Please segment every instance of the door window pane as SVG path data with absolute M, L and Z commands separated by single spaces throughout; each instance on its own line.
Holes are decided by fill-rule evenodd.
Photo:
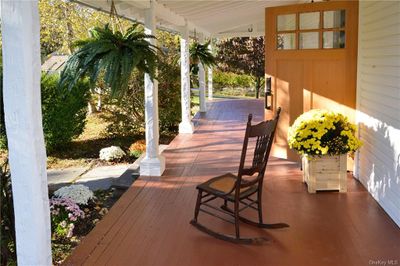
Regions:
M 345 26 L 345 10 L 337 10 L 335 11 L 324 11 L 324 19 L 323 17 L 324 23 L 324 27 L 325 29 L 330 28 L 344 28 Z
M 300 13 L 300 18 L 299 16 L 300 24 L 300 30 L 318 29 L 320 24 L 320 12 L 309 12 L 307 13 Z
M 323 34 L 323 48 L 345 48 L 345 31 L 325 31 Z
M 296 47 L 296 34 L 294 33 L 286 33 L 282 34 L 278 34 L 277 37 L 277 49 L 280 50 L 286 50 L 295 49 Z
M 277 30 L 280 31 L 288 31 L 295 30 L 296 28 L 296 14 L 288 14 L 286 15 L 278 15 L 277 18 Z
M 299 38 L 299 48 L 302 49 L 318 49 L 319 47 L 319 32 L 301 32 Z

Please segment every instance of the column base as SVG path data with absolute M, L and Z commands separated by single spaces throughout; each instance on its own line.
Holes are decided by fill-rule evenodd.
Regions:
M 194 126 L 192 122 L 181 122 L 179 125 L 179 133 L 188 134 L 193 134 L 194 130 Z
M 206 113 L 207 111 L 206 103 L 206 99 L 204 98 L 199 100 L 202 101 L 200 104 L 199 112 L 202 113 Z
M 140 163 L 140 175 L 145 176 L 161 176 L 163 173 L 165 169 L 165 158 L 161 155 L 157 156 L 159 157 L 153 158 L 148 158 L 145 156 L 143 160 Z

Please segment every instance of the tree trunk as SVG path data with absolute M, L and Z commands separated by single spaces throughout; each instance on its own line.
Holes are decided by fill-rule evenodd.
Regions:
M 260 77 L 256 77 L 256 85 L 255 83 L 256 96 L 255 94 L 256 99 L 258 99 L 260 94 L 261 80 L 261 78 Z
M 90 99 L 88 102 L 88 115 L 90 115 L 94 113 L 96 109 Z
M 97 104 L 96 108 L 98 112 L 101 112 L 102 110 L 102 90 L 99 86 L 97 89 L 98 98 L 97 103 Z
M 71 55 L 73 52 L 73 45 L 74 33 L 72 24 L 70 20 L 69 19 L 71 13 L 70 9 L 68 5 L 66 5 L 65 7 L 64 5 L 63 13 L 66 19 L 66 23 L 67 39 L 68 50 Z

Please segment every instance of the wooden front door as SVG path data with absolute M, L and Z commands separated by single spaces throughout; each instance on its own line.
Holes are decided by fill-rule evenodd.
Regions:
M 266 8 L 266 78 L 271 78 L 272 99 L 267 99 L 273 103 L 271 108 L 265 110 L 266 117 L 271 117 L 274 109 L 278 106 L 282 107 L 281 119 L 278 126 L 275 144 L 271 155 L 296 161 L 300 158 L 296 153 L 289 149 L 287 143 L 287 129 L 301 113 L 315 108 L 328 109 L 338 111 L 346 115 L 354 122 L 356 97 L 358 14 L 358 1 L 332 1 Z

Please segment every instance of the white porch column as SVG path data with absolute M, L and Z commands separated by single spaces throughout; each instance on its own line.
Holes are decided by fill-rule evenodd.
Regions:
M 202 63 L 199 63 L 199 102 L 200 107 L 199 111 L 202 112 L 206 112 L 206 106 L 205 87 L 205 71 Z
M 181 97 L 182 117 L 182 121 L 179 125 L 179 133 L 187 133 L 192 134 L 194 131 L 194 126 L 191 120 L 191 104 L 190 77 L 190 73 L 189 50 L 189 30 L 187 26 L 182 28 L 180 43 L 181 57 Z
M 42 124 L 40 83 L 41 75 L 40 42 L 38 4 L 37 0 L 26 1 L 22 0 L 1 1 L 1 11 L 3 50 L 3 70 L 4 78 L 3 82 L 5 119 L 9 152 L 9 158 L 12 180 L 15 220 L 17 260 L 19 265 L 51 265 L 52 261 L 51 254 L 51 236 L 49 206 L 46 169 L 46 155 Z
M 211 66 L 209 66 L 208 69 L 208 100 L 212 100 L 213 98 L 213 70 Z M 211 41 L 209 45 L 209 49 L 212 53 L 212 42 Z
M 202 112 L 206 112 L 206 107 L 205 86 L 205 82 L 206 80 L 204 67 L 202 63 L 201 62 L 198 64 L 199 70 L 199 74 L 198 72 L 199 78 L 199 104 L 200 106 L 199 111 Z M 201 42 L 205 41 L 204 40 L 204 38 L 202 37 L 198 40 Z
M 161 176 L 165 169 L 165 158 L 159 154 L 159 128 L 158 105 L 158 84 L 157 80 L 152 80 L 149 74 L 145 74 L 145 124 L 146 146 L 146 153 L 145 157 L 140 164 L 140 175 L 151 176 Z M 150 1 L 150 8 L 145 11 L 145 34 L 156 35 L 155 5 L 155 1 Z M 156 45 L 156 39 L 148 39 L 152 44 Z

